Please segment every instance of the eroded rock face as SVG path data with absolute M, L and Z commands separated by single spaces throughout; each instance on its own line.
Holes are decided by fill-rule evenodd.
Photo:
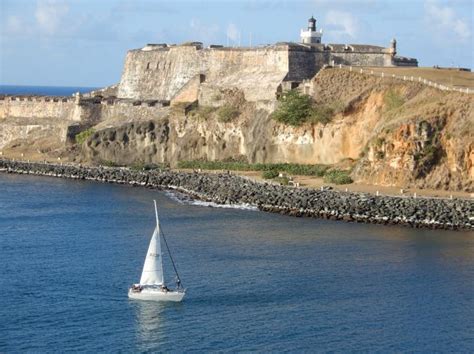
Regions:
M 321 71 L 311 82 L 313 97 L 318 105 L 338 107 L 329 124 L 305 124 L 299 127 L 286 126 L 273 120 L 269 113 L 278 102 L 267 100 L 248 100 L 249 90 L 237 88 L 235 82 L 226 82 L 224 86 L 203 84 L 198 95 L 200 106 L 191 108 L 178 101 L 176 106 L 158 108 L 146 102 L 105 101 L 81 107 L 89 118 L 83 128 L 93 127 L 96 131 L 81 148 L 80 159 L 85 162 L 112 162 L 123 164 L 168 162 L 174 167 L 180 160 L 210 160 L 243 159 L 253 163 L 267 163 L 286 162 L 304 164 L 336 164 L 346 159 L 357 161 L 351 177 L 356 181 L 378 185 L 472 191 L 474 176 L 474 96 L 465 94 L 444 92 L 415 83 L 385 80 L 343 70 L 329 69 Z M 21 140 L 24 147 L 33 147 L 33 152 L 41 150 L 44 138 L 57 140 L 58 144 L 73 143 L 74 137 L 68 137 L 69 126 L 76 121 L 41 118 L 9 117 L 0 121 L 0 150 Z M 230 119 L 219 116 L 219 108 L 228 105 L 238 109 L 238 115 Z M 49 150 L 60 149 L 53 145 Z
M 472 115 L 472 109 L 468 110 L 471 117 L 465 117 L 465 108 L 469 106 L 470 97 L 465 97 L 466 102 L 458 101 L 459 107 L 454 107 L 444 102 L 439 102 L 439 106 L 434 109 L 428 109 L 418 116 L 415 111 L 413 117 L 393 125 L 389 125 L 368 143 L 365 156 L 360 160 L 352 175 L 358 181 L 375 184 L 407 187 L 412 186 L 435 189 L 473 191 L 474 174 L 473 169 L 474 123 Z
M 353 98 L 353 90 L 347 95 L 346 108 L 334 116 L 329 124 L 304 125 L 300 127 L 285 126 L 274 121 L 267 111 L 258 109 L 256 104 L 242 101 L 237 104 L 241 115 L 227 123 L 220 121 L 213 110 L 201 116 L 182 112 L 171 112 L 168 117 L 147 122 L 135 122 L 97 132 L 84 146 L 84 159 L 95 161 L 112 161 L 123 164 L 130 164 L 138 161 L 146 163 L 168 162 L 174 167 L 181 160 L 223 160 L 231 158 L 243 158 L 252 163 L 265 162 L 287 162 L 305 164 L 336 164 L 347 158 L 358 161 L 352 175 L 355 181 L 379 185 L 407 187 L 411 186 L 438 189 L 472 191 L 474 168 L 473 145 L 472 98 L 446 94 L 419 86 L 408 87 L 400 86 L 398 92 L 404 103 L 401 107 L 391 111 L 387 109 L 386 95 L 394 86 L 375 85 L 375 89 L 367 90 Z

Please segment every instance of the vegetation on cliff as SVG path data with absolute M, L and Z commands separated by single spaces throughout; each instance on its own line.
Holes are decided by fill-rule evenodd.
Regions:
M 82 145 L 95 131 L 95 129 L 94 128 L 90 128 L 88 129 L 83 131 L 75 135 L 75 140 L 77 144 Z
M 402 94 L 401 94 L 394 89 L 392 88 L 385 93 L 384 98 L 384 102 L 386 111 L 390 111 L 399 108 L 404 104 L 405 100 Z
M 216 112 L 219 121 L 226 123 L 233 121 L 234 119 L 238 117 L 240 113 L 237 107 L 228 104 L 221 107 L 220 106 Z
M 278 122 L 294 126 L 299 126 L 305 123 L 311 123 L 315 124 L 318 123 L 326 124 L 330 122 L 332 117 L 337 111 L 334 106 L 328 105 L 322 105 L 316 104 L 310 96 L 303 94 L 296 90 L 290 90 L 281 96 L 278 107 L 272 114 L 272 118 L 278 121 Z

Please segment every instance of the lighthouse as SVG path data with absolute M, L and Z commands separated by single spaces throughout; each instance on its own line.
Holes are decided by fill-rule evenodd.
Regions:
M 316 19 L 312 16 L 308 21 L 308 26 L 307 30 L 301 29 L 300 38 L 301 36 L 301 43 L 308 44 L 317 44 L 321 43 L 322 31 L 322 30 L 317 31 L 316 26 Z

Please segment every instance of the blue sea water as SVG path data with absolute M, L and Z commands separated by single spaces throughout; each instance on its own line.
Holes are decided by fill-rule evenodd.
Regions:
M 92 87 L 69 87 L 47 86 L 29 86 L 7 85 L 0 85 L 0 94 L 23 95 L 37 95 L 60 96 L 69 96 L 77 92 L 84 93 L 97 89 L 98 88 Z
M 351 351 L 443 351 L 472 352 L 474 347 L 474 233 L 422 230 L 297 218 L 255 211 L 204 207 L 178 201 L 167 193 L 141 188 L 41 177 L 0 174 L 0 352 L 50 351 L 141 351 L 181 352 L 186 351 L 274 351 L 278 352 Z M 188 290 L 185 300 L 180 304 L 131 301 L 127 297 L 127 287 L 139 279 L 145 255 L 154 226 L 153 199 L 158 201 L 161 222 L 185 286 Z M 171 272 L 170 264 L 166 262 L 165 269 Z

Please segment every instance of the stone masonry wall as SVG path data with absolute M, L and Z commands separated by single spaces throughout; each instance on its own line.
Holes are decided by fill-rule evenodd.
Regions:
M 162 109 L 162 104 L 155 101 L 113 100 L 105 99 L 81 99 L 77 105 L 74 97 L 45 97 L 5 96 L 0 98 L 0 120 L 8 121 L 15 118 L 30 119 L 42 119 L 56 121 L 68 121 L 94 123 L 104 120 L 113 119 L 117 117 L 131 117 L 148 119 L 152 119 L 156 117 L 156 113 Z
M 74 116 L 75 105 L 73 97 L 43 97 L 35 96 L 31 97 L 5 96 L 0 98 L 0 119 L 4 119 L 10 117 L 35 118 L 57 118 L 67 120 L 72 120 Z
M 205 74 L 205 82 L 211 83 L 233 75 L 238 77 L 240 73 L 249 73 L 256 74 L 260 71 L 267 73 L 286 73 L 288 69 L 288 57 L 286 47 L 258 48 L 249 49 L 237 48 L 224 48 L 200 49 L 194 46 L 178 46 L 147 51 L 135 50 L 128 52 L 118 92 L 118 97 L 125 98 L 171 100 L 188 81 L 200 74 Z M 233 86 L 239 86 L 234 81 Z
M 133 50 L 128 52 L 117 94 L 119 98 L 172 100 L 193 78 L 203 74 L 207 92 L 219 89 L 239 88 L 245 93 L 246 99 L 251 101 L 268 100 L 275 92 L 281 81 L 301 81 L 310 79 L 326 64 L 338 64 L 360 66 L 394 66 L 391 54 L 385 48 L 373 46 L 346 45 L 334 45 L 310 47 L 293 43 L 280 43 L 272 46 L 247 48 L 232 48 L 224 47 L 203 49 L 198 45 L 189 45 L 162 47 L 150 50 Z M 273 91 L 269 95 L 268 90 Z
M 333 61 L 336 65 L 340 64 L 344 65 L 361 66 L 391 66 L 391 58 L 390 54 L 380 53 L 373 53 L 351 52 L 334 52 L 329 54 L 329 62 Z
M 147 102 L 135 103 L 128 101 L 126 102 L 118 101 L 113 104 L 104 104 L 100 105 L 100 116 L 102 121 L 112 121 L 116 122 L 119 121 L 142 120 L 150 120 L 160 118 L 163 114 L 163 108 L 161 104 L 152 104 Z

